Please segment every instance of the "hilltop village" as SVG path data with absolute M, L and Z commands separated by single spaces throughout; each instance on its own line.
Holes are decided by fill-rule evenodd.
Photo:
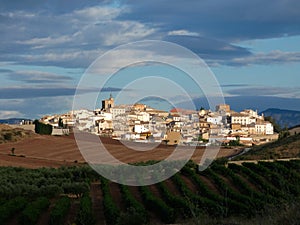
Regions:
M 81 131 L 87 132 L 102 136 L 107 136 L 114 139 L 148 143 L 153 142 L 164 142 L 169 145 L 237 145 L 241 144 L 249 146 L 257 145 L 278 139 L 278 134 L 274 133 L 273 125 L 269 121 L 265 121 L 264 116 L 251 109 L 246 109 L 240 112 L 233 111 L 228 104 L 217 105 L 215 111 L 201 109 L 197 111 L 174 108 L 168 112 L 152 108 L 144 104 L 139 103 L 131 105 L 115 105 L 114 99 L 111 95 L 109 98 L 102 101 L 102 107 L 98 109 L 92 110 L 83 109 L 79 110 L 74 110 L 66 114 L 46 116 L 40 119 L 40 122 L 52 125 L 53 129 L 52 134 L 57 135 L 68 134 L 69 130 L 75 127 Z

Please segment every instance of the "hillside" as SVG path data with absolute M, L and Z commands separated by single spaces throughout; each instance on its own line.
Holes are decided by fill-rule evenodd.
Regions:
M 274 142 L 259 146 L 257 146 L 253 147 L 250 151 L 245 154 L 235 158 L 235 160 L 250 160 L 255 159 L 253 160 L 262 159 L 272 159 L 293 158 L 299 158 L 300 156 L 300 133 L 298 133 L 282 139 L 280 139 Z
M 20 118 L 10 118 L 8 119 L 0 119 L 0 124 L 20 124 L 20 122 L 25 121 L 30 121 L 30 119 Z
M 262 112 L 265 116 L 270 116 L 282 127 L 280 128 L 289 127 L 293 127 L 300 124 L 300 111 L 288 110 L 272 108 L 270 108 Z
M 8 125 L 2 124 L 0 124 L 0 143 L 13 142 L 21 140 L 32 136 L 35 135 L 34 132 L 26 130 L 19 128 L 12 128 Z
M 242 166 L 231 164 L 226 167 L 221 161 L 215 163 L 205 171 L 199 172 L 196 165 L 190 162 L 173 176 L 166 180 L 149 186 L 127 186 L 112 182 L 95 173 L 88 167 L 62 167 L 58 169 L 50 169 L 44 168 L 32 170 L 22 168 L 0 167 L 0 224 L 80 224 L 137 225 L 145 224 L 152 225 L 166 224 L 239 225 L 266 225 L 299 224 L 300 217 L 299 211 L 300 184 L 299 173 L 300 161 L 295 161 L 277 162 L 244 163 Z M 158 176 L 162 171 L 153 171 L 153 177 Z
M 293 135 L 299 133 L 300 133 L 300 125 L 296 125 L 298 126 L 291 127 L 289 130 L 290 134 Z
M 19 166 L 32 168 L 47 167 L 51 166 L 55 167 L 64 163 L 84 163 L 85 161 L 78 148 L 73 134 L 66 136 L 35 135 L 29 138 L 26 138 L 17 142 L 8 142 L 0 144 L 0 165 L 11 166 Z M 168 157 L 173 152 L 175 147 L 169 146 L 162 144 L 151 150 L 147 151 L 136 151 L 124 145 L 119 141 L 108 138 L 101 138 L 101 142 L 105 145 L 106 149 L 116 158 L 123 162 L 130 163 L 152 160 L 162 160 Z M 227 157 L 238 153 L 242 150 L 239 148 L 221 148 L 217 156 L 218 157 Z M 204 152 L 205 148 L 203 147 L 197 147 L 194 152 L 192 158 L 195 162 L 199 162 Z M 136 148 L 139 149 L 150 146 L 147 144 L 139 143 L 131 143 L 131 146 L 135 144 Z M 23 157 L 11 157 L 7 155 L 13 147 L 15 150 L 15 154 L 19 156 L 25 156 Z M 185 148 L 181 152 L 183 157 L 186 153 Z

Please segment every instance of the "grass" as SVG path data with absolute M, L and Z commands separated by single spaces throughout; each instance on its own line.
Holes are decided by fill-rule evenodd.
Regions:
M 251 150 L 243 155 L 236 157 L 235 160 L 248 160 L 255 159 L 253 160 L 260 159 L 269 159 L 290 158 L 299 158 L 300 156 L 300 134 L 296 134 L 296 135 L 289 136 L 278 140 L 274 142 L 265 144 L 263 145 L 253 147 Z

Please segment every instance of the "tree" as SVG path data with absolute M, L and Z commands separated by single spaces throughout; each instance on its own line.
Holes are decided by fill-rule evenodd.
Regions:
M 11 150 L 11 155 L 15 155 L 15 149 L 14 146 Z
M 64 124 L 62 118 L 59 118 L 58 125 L 59 127 L 63 128 L 64 126 Z
M 269 121 L 273 126 L 274 127 L 274 131 L 277 133 L 280 133 L 282 130 L 281 126 L 276 122 L 274 118 L 270 116 L 266 116 L 264 119 L 266 120 L 264 121 Z
M 35 132 L 39 134 L 46 135 L 51 135 L 52 133 L 52 125 L 48 124 L 43 124 L 45 123 L 40 122 L 37 120 L 34 121 L 35 127 Z

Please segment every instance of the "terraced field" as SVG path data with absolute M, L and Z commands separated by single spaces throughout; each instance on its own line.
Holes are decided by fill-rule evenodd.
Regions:
M 300 220 L 298 211 L 300 192 L 300 160 L 271 162 L 245 163 L 243 165 L 229 164 L 227 168 L 222 160 L 217 160 L 206 171 L 199 172 L 195 164 L 191 161 L 179 172 L 167 180 L 150 186 L 128 186 L 117 184 L 103 178 L 86 166 L 71 167 L 30 169 L 9 167 L 0 167 L 0 224 L 136 224 L 172 224 L 176 223 L 183 224 L 297 224 Z

